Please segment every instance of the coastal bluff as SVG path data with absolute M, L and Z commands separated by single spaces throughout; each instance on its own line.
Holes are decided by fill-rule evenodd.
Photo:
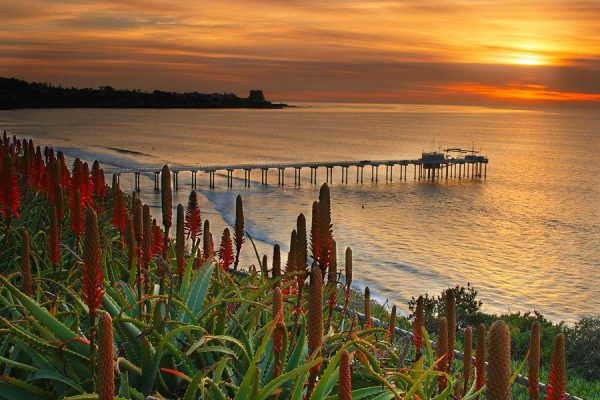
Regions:
M 108 86 L 103 86 L 97 89 L 89 88 L 67 88 L 44 83 L 28 82 L 20 79 L 0 77 L 0 109 L 39 108 L 191 108 L 204 109 L 223 108 L 281 109 L 289 106 L 282 103 L 274 103 L 265 99 L 263 91 L 258 89 L 251 90 L 248 97 L 244 98 L 232 93 L 211 93 L 187 92 L 183 93 L 155 90 L 151 92 L 118 89 Z

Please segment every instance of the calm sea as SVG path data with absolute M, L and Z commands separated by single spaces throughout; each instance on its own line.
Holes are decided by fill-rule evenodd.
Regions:
M 193 165 L 252 162 L 390 159 L 417 159 L 422 151 L 450 147 L 475 148 L 490 158 L 487 180 L 414 182 L 410 167 L 407 181 L 400 182 L 396 166 L 393 183 L 384 183 L 385 170 L 381 166 L 378 184 L 370 183 L 370 170 L 365 167 L 365 183 L 356 185 L 355 171 L 351 168 L 348 185 L 341 183 L 341 170 L 334 170 L 332 193 L 334 232 L 341 261 L 345 247 L 353 247 L 356 289 L 369 286 L 378 299 L 404 307 L 413 295 L 438 293 L 450 285 L 475 285 L 487 311 L 539 311 L 554 320 L 575 321 L 580 315 L 600 313 L 600 113 L 508 111 L 469 107 L 303 104 L 297 108 L 282 110 L 103 110 L 93 109 L 0 111 L 0 127 L 64 151 L 68 156 L 99 160 L 112 166 Z M 305 213 L 310 221 L 311 203 L 318 197 L 318 187 L 309 185 L 309 170 L 304 171 L 300 188 L 293 186 L 293 171 L 289 171 L 284 188 L 277 186 L 277 171 L 271 171 L 269 188 L 260 186 L 260 171 L 254 171 L 252 188 L 243 187 L 243 173 L 239 175 L 230 190 L 220 176 L 215 191 L 207 190 L 208 176 L 198 176 L 203 217 L 210 219 L 215 239 L 224 227 L 233 223 L 235 196 L 240 192 L 244 198 L 246 225 L 260 252 L 270 254 L 273 243 L 280 243 L 285 250 L 298 213 Z M 148 176 L 142 182 L 142 197 L 155 207 L 159 201 Z M 177 201 L 185 204 L 190 190 L 190 176 L 181 173 Z M 249 242 L 243 252 L 246 264 L 257 263 Z M 319 182 L 325 179 L 325 170 L 319 170 Z M 132 180 L 125 179 L 125 187 L 132 189 Z

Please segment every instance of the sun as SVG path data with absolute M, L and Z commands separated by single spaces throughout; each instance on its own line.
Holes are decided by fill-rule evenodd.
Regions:
M 521 55 L 516 56 L 509 61 L 514 64 L 515 64 L 531 66 L 543 65 L 547 63 L 540 56 L 533 54 L 523 54 Z

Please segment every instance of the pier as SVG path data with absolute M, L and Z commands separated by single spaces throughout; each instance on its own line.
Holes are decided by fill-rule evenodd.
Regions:
M 308 180 L 310 184 L 317 185 L 317 174 L 319 169 L 325 170 L 325 183 L 334 183 L 334 169 L 340 172 L 340 182 L 346 184 L 353 180 L 349 176 L 355 174 L 355 183 L 363 183 L 370 178 L 371 183 L 377 183 L 381 181 L 393 182 L 395 170 L 399 181 L 406 181 L 411 174 L 413 181 L 434 181 L 453 179 L 487 179 L 487 166 L 489 161 L 487 157 L 479 155 L 477 151 L 453 148 L 444 150 L 445 153 L 437 152 L 426 152 L 418 159 L 343 161 L 280 163 L 227 164 L 199 166 L 171 166 L 173 189 L 178 191 L 179 185 L 179 174 L 189 175 L 192 189 L 198 188 L 198 172 L 202 173 L 208 176 L 206 187 L 212 189 L 216 188 L 215 177 L 217 173 L 225 175 L 227 188 L 233 188 L 234 172 L 244 172 L 243 187 L 250 187 L 253 172 L 261 172 L 261 185 L 268 185 L 268 172 L 276 170 L 278 174 L 277 186 L 285 186 L 285 170 L 294 170 L 294 186 L 300 186 L 302 178 L 302 172 L 308 169 L 310 173 Z M 106 168 L 104 173 L 116 175 L 118 182 L 122 174 L 134 174 L 134 190 L 141 191 L 140 174 L 153 174 L 155 191 L 160 191 L 160 182 L 161 166 L 156 167 L 126 168 Z M 449 157 L 452 152 L 467 153 L 459 157 Z M 384 174 L 380 175 L 380 167 L 385 169 Z M 365 168 L 367 168 L 367 176 L 365 177 Z M 412 168 L 412 174 L 408 171 Z

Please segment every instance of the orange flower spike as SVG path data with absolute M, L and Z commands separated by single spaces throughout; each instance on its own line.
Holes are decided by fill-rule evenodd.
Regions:
M 463 364 L 463 376 L 464 380 L 463 391 L 463 395 L 467 393 L 470 379 L 471 375 L 472 359 L 472 329 L 470 326 L 465 329 L 463 351 L 464 351 Z
M 421 352 L 424 346 L 424 338 L 423 334 L 424 320 L 424 300 L 422 296 L 419 296 L 417 303 L 414 322 L 413 323 L 413 339 L 417 354 Z
M 351 400 L 352 398 L 351 360 L 350 355 L 348 351 L 344 350 L 341 355 L 339 371 L 338 392 L 338 400 Z
M 447 372 L 451 372 L 452 367 L 452 363 L 454 356 L 455 343 L 456 331 L 456 300 L 454 292 L 451 288 L 446 291 L 445 301 L 446 305 L 446 311 L 448 326 L 448 345 L 447 352 L 448 350 L 447 363 Z
M 437 350 L 436 354 L 437 358 L 436 371 L 446 372 L 447 368 L 448 338 L 448 330 L 447 319 L 443 316 L 439 321 L 438 333 L 437 338 Z M 438 379 L 438 383 L 439 391 L 441 391 L 445 388 L 447 383 L 445 377 L 441 376 Z
M 168 245 L 169 233 L 172 223 L 172 198 L 171 175 L 168 165 L 164 165 L 161 171 L 161 196 L 162 216 L 162 220 L 165 234 L 163 244 L 163 258 L 167 260 L 168 252 Z
M 308 321 L 307 325 L 308 341 L 308 353 L 309 357 L 316 356 L 320 356 L 323 336 L 323 279 L 320 267 L 315 266 L 311 272 L 310 292 L 308 302 Z M 310 398 L 321 366 L 319 365 L 312 368 L 310 372 L 306 398 Z
M 480 389 L 484 386 L 486 381 L 485 368 L 485 344 L 486 328 L 483 323 L 479 325 L 477 332 L 477 336 L 476 359 L 475 363 L 476 373 L 476 391 Z
M 502 321 L 497 321 L 492 324 L 489 332 L 488 341 L 488 365 L 486 398 L 497 400 L 509 400 L 511 397 L 511 374 L 510 339 L 510 332 L 508 326 Z
M 365 329 L 368 329 L 372 327 L 371 314 L 371 304 L 370 291 L 369 287 L 366 287 L 364 293 L 364 311 L 365 319 L 364 323 Z
M 234 264 L 234 269 L 237 270 L 239 259 L 240 252 L 242 245 L 245 241 L 244 236 L 244 219 L 242 198 L 239 194 L 236 198 L 236 214 L 234 230 L 234 241 L 236 252 Z
M 114 364 L 114 350 L 112 324 L 112 320 L 109 314 L 106 312 L 99 317 L 98 338 L 98 390 L 99 400 L 113 400 L 114 398 L 115 385 L 114 378 L 115 371 Z
M 395 330 L 396 326 L 396 322 L 397 310 L 396 305 L 393 305 L 391 311 L 390 322 L 389 322 L 387 335 L 391 343 L 393 344 L 395 336 L 396 331 Z
M 551 368 L 548 380 L 547 395 L 546 400 L 566 400 L 566 386 L 567 382 L 566 371 L 565 348 L 565 337 L 563 334 L 559 334 L 556 338 L 554 345 L 552 356 L 552 361 Z
M 528 362 L 528 387 L 531 400 L 539 400 L 539 379 L 540 357 L 540 325 L 538 321 L 534 321 L 532 325 L 529 349 Z

